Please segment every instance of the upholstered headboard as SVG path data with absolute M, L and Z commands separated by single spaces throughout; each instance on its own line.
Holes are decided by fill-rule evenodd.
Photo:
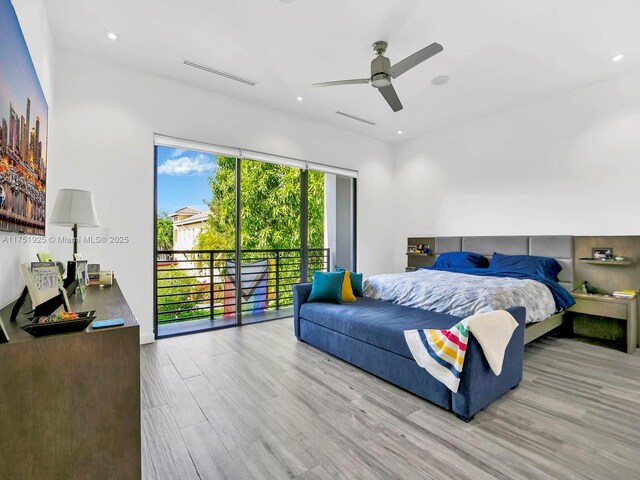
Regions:
M 562 286 L 570 292 L 574 287 L 574 281 L 573 236 L 474 236 L 472 237 L 435 237 L 435 254 L 453 251 L 466 251 L 479 253 L 490 258 L 494 252 L 515 255 L 521 254 L 543 256 L 555 258 L 563 268 L 558 277 Z

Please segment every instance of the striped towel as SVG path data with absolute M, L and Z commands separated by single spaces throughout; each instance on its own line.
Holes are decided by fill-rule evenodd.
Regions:
M 405 338 L 411 352 L 417 364 L 428 371 L 434 377 L 443 383 L 453 392 L 457 392 L 463 368 L 469 333 L 473 333 L 479 344 L 492 370 L 496 375 L 500 375 L 506 348 L 518 324 L 511 314 L 503 310 L 498 310 L 467 317 L 448 330 L 427 329 L 423 330 L 408 330 L 404 332 Z

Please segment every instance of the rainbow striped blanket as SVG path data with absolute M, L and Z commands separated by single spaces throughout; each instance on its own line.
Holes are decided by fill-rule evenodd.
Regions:
M 492 370 L 496 375 L 500 375 L 504 358 L 505 351 L 513 333 L 518 325 L 515 319 L 507 312 L 503 310 L 498 310 L 467 317 L 451 328 L 447 330 L 426 329 L 422 330 L 408 330 L 404 332 L 405 338 L 411 352 L 417 364 L 428 371 L 431 375 L 443 383 L 453 392 L 457 392 L 463 367 L 470 332 L 476 338 Z

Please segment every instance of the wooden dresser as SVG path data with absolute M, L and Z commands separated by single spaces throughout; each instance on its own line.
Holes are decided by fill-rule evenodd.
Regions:
M 25 322 L 25 316 L 20 314 L 16 322 L 9 322 L 10 305 L 0 311 L 1 316 L 10 338 L 10 343 L 0 344 L 0 479 L 141 479 L 140 374 L 139 327 L 118 285 L 116 281 L 112 287 L 89 286 L 85 303 L 81 302 L 78 293 L 70 299 L 74 311 L 96 310 L 98 319 L 125 318 L 126 326 L 100 330 L 88 328 L 84 331 L 36 338 L 19 329 Z

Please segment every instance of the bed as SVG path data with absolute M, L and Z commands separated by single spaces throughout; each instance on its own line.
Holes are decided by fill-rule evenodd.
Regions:
M 454 268 L 433 270 L 427 269 L 408 273 L 379 275 L 366 279 L 364 294 L 369 298 L 392 302 L 396 304 L 464 317 L 474 314 L 516 306 L 524 306 L 527 310 L 527 327 L 525 333 L 525 344 L 563 324 L 563 311 L 572 304 L 573 300 L 568 292 L 573 289 L 573 238 L 569 236 L 502 236 L 498 237 L 435 237 L 435 257 L 447 252 L 475 252 L 490 258 L 494 252 L 510 255 L 532 255 L 554 258 L 562 268 L 558 276 L 558 283 L 543 278 L 510 272 L 503 274 L 492 272 L 485 268 L 477 269 Z

